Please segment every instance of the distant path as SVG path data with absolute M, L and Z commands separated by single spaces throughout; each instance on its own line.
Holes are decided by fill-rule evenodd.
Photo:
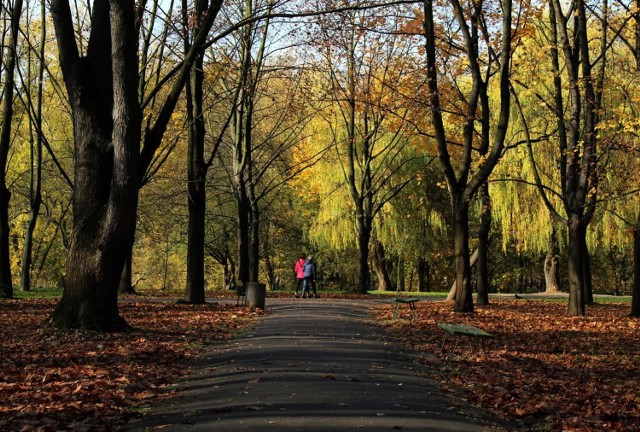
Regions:
M 400 345 L 368 320 L 367 304 L 370 300 L 304 299 L 268 299 L 266 306 L 267 314 L 240 338 L 214 348 L 204 356 L 188 377 L 180 385 L 178 395 L 144 410 L 145 414 L 141 419 L 131 422 L 128 430 L 256 432 L 261 431 L 405 431 L 475 431 L 498 430 L 477 415 L 477 410 L 439 392 L 437 384 L 416 374 L 420 367 L 410 353 L 403 353 Z

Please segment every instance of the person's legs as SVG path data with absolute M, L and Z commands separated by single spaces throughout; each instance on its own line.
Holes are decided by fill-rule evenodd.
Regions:
M 301 278 L 296 278 L 295 295 L 296 299 L 298 297 L 298 293 L 301 289 L 303 284 L 303 279 Z
M 313 297 L 315 298 L 319 297 L 317 295 L 316 287 L 316 283 L 315 280 L 312 280 L 311 282 L 311 286 L 313 290 Z
M 308 290 L 308 282 L 309 282 L 307 278 L 304 278 L 303 280 L 302 293 L 302 298 L 306 298 Z

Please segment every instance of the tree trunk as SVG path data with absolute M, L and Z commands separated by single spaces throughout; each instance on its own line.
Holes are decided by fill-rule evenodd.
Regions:
M 478 244 L 478 257 L 476 269 L 477 271 L 477 304 L 482 305 L 489 305 L 490 280 L 488 272 L 490 237 L 491 219 L 492 221 L 491 208 L 491 202 L 489 192 L 489 187 L 488 182 L 484 182 L 480 189 L 481 203 L 481 217 Z
M 473 312 L 474 310 L 472 295 L 471 280 L 471 271 L 468 240 L 469 240 L 468 205 L 459 202 L 455 197 L 453 200 L 454 230 L 454 250 L 456 269 L 456 287 L 454 312 Z
M 581 250 L 583 243 L 581 236 L 583 231 L 580 225 L 580 216 L 572 213 L 569 218 L 569 227 L 568 225 L 569 237 L 568 252 L 569 296 L 568 314 L 575 316 L 585 316 L 585 305 L 583 277 L 584 276 L 583 261 L 584 255 Z
M 28 226 L 25 235 L 21 268 L 21 276 L 20 287 L 21 291 L 29 291 L 31 288 L 31 273 L 33 250 L 33 233 L 35 229 L 42 201 L 41 185 L 42 171 L 42 115 L 43 93 L 43 84 L 45 64 L 44 60 L 46 40 L 47 35 L 46 30 L 46 14 L 45 3 L 41 2 L 41 26 L 38 75 L 37 100 L 35 119 L 30 115 L 30 130 L 35 133 L 35 146 L 32 139 L 31 146 L 31 161 L 30 210 Z
M 99 331 L 119 331 L 129 327 L 119 315 L 117 301 L 118 287 L 128 247 L 133 240 L 140 179 L 138 175 L 142 117 L 137 94 L 138 61 L 136 51 L 136 35 L 133 3 L 122 0 L 101 0 L 94 3 L 88 57 L 78 57 L 68 1 L 53 0 L 52 13 L 57 35 L 63 73 L 73 113 L 75 156 L 76 160 L 73 213 L 74 229 L 68 254 L 64 292 L 52 316 L 52 323 L 61 328 L 80 328 Z
M 5 74 L 4 79 L 4 87 L 2 93 L 2 121 L 0 135 L 0 298 L 13 298 L 13 286 L 11 272 L 9 238 L 10 234 L 9 221 L 9 205 L 11 194 L 6 185 L 6 176 L 8 156 L 12 133 L 14 81 L 17 58 L 17 47 L 20 19 L 23 4 L 22 0 L 15 0 L 10 19 L 10 33 L 7 44 L 3 50 L 5 54 L 3 61 Z
M 418 280 L 418 292 L 428 292 L 431 290 L 430 281 L 430 267 L 429 263 L 425 258 L 421 256 L 418 260 L 417 266 Z
M 392 286 L 387 266 L 387 259 L 383 244 L 377 240 L 373 240 L 373 258 L 372 260 L 377 278 L 377 290 L 386 292 L 391 290 Z
M 456 297 L 456 281 L 454 280 L 451 287 L 448 295 L 446 299 L 448 301 L 453 301 Z M 470 268 L 472 268 L 477 264 L 478 256 L 478 250 L 477 247 L 471 255 L 469 260 L 470 262 Z
M 251 205 L 250 223 L 249 246 L 249 281 L 259 282 L 260 245 L 259 233 L 260 231 L 260 214 L 255 201 Z
M 191 69 L 191 80 L 185 87 L 187 98 L 187 106 L 189 126 L 188 147 L 188 215 L 187 275 L 185 299 L 188 303 L 197 304 L 205 304 L 204 258 L 206 213 L 206 191 L 205 186 L 207 171 L 207 167 L 204 160 L 204 152 L 205 130 L 203 108 L 203 83 L 204 79 L 203 62 L 203 52 L 201 51 L 198 55 Z M 195 1 L 195 9 L 198 19 L 194 26 L 193 33 L 197 33 L 205 12 L 208 7 L 208 1 Z M 189 52 L 188 36 L 185 42 L 185 53 Z M 183 9 L 187 10 L 186 1 L 183 1 Z
M 371 233 L 371 224 L 366 222 L 365 217 L 358 217 L 358 249 L 359 253 L 358 258 L 358 277 L 355 289 L 355 292 L 359 294 L 366 294 L 369 286 L 369 267 L 368 265 L 369 245 Z
M 545 288 L 546 293 L 552 294 L 560 292 L 559 282 L 560 278 L 559 271 L 559 254 L 557 236 L 555 226 L 553 226 L 549 241 L 549 249 L 545 257 L 544 266 Z
M 237 223 L 238 263 L 238 279 L 243 282 L 247 282 L 250 281 L 249 267 L 250 257 L 250 248 L 249 243 L 250 229 L 249 212 L 250 210 L 248 200 L 246 196 L 246 190 L 244 186 L 244 182 L 240 180 L 240 186 L 238 189 L 239 196 L 237 198 Z
M 633 231 L 633 263 L 634 273 L 633 284 L 632 301 L 630 315 L 632 317 L 640 317 L 640 213 Z

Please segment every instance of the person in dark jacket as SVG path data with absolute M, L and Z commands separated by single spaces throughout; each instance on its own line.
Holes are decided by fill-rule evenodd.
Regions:
M 303 266 L 303 277 L 304 275 L 302 294 L 302 298 L 311 298 L 311 289 L 313 289 L 313 298 L 317 298 L 316 285 L 316 266 L 312 255 L 309 255 Z

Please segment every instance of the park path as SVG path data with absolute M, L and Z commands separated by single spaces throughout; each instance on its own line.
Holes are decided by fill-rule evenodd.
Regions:
M 500 430 L 477 413 L 475 408 L 466 405 L 439 391 L 437 383 L 417 375 L 421 367 L 414 356 L 372 322 L 367 307 L 368 301 L 325 299 L 267 299 L 266 314 L 240 337 L 214 348 L 203 356 L 190 375 L 178 385 L 178 394 L 153 406 L 144 408 L 142 417 L 129 424 L 129 431 L 307 431 L 477 431 Z

